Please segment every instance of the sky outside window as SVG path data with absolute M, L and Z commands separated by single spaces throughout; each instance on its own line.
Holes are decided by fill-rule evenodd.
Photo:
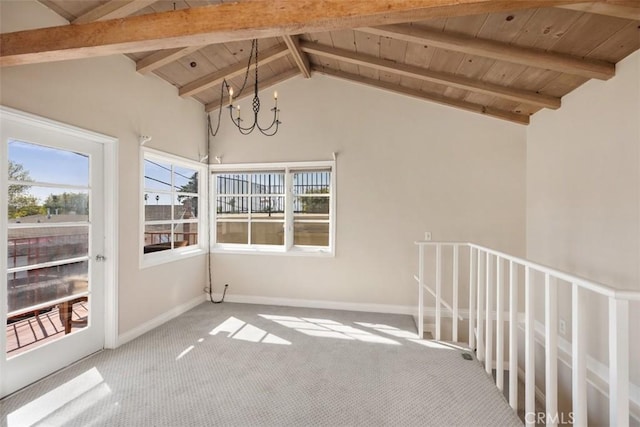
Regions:
M 8 146 L 8 156 L 10 161 L 23 166 L 28 173 L 31 181 L 38 182 L 89 187 L 89 156 L 72 152 L 14 140 L 10 140 Z M 43 201 L 52 193 L 52 189 L 32 186 L 29 193 Z

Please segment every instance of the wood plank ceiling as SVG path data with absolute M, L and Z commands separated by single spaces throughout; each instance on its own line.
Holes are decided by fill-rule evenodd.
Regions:
M 529 123 L 529 117 L 543 108 L 560 109 L 562 97 L 592 78 L 605 80 L 614 76 L 616 63 L 640 48 L 640 0 L 569 4 L 552 7 L 510 10 L 492 9 L 492 13 L 478 13 L 478 9 L 469 9 L 473 14 L 456 13 L 455 16 L 416 21 L 402 20 L 391 25 L 364 27 L 260 38 L 260 84 L 262 89 L 300 74 L 308 78 L 320 73 L 414 97 L 523 124 Z M 221 83 L 224 78 L 237 90 L 242 84 L 251 47 L 250 40 L 127 53 L 137 65 L 137 72 L 145 74 L 153 73 L 178 88 L 179 96 L 194 98 L 204 104 L 207 112 L 218 110 L 221 97 Z M 155 1 L 151 0 L 105 1 L 39 0 L 75 25 L 105 20 L 221 4 L 215 0 Z M 252 71 L 248 78 L 248 87 L 241 96 L 251 95 Z

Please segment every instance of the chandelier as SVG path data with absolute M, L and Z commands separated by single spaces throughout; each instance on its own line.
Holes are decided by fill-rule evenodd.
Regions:
M 272 136 L 276 134 L 281 123 L 279 119 L 278 98 L 277 90 L 274 93 L 274 107 L 269 110 L 273 113 L 272 122 L 267 126 L 261 126 L 259 123 L 259 115 L 261 108 L 261 101 L 259 97 L 258 60 L 258 39 L 253 39 L 252 45 L 243 84 L 235 98 L 234 91 L 225 79 L 222 83 L 220 94 L 220 106 L 217 126 L 215 130 L 211 129 L 210 118 L 209 121 L 209 130 L 214 137 L 218 132 L 221 118 L 224 90 L 227 89 L 229 102 L 227 107 L 232 122 L 242 135 L 246 135 L 251 134 L 256 129 L 266 136 Z M 234 105 L 233 100 L 239 98 L 246 85 L 252 64 L 253 62 L 255 69 L 254 94 L 252 104 L 252 121 L 245 124 L 246 119 L 242 118 L 240 105 Z M 248 116 L 251 117 L 251 112 Z

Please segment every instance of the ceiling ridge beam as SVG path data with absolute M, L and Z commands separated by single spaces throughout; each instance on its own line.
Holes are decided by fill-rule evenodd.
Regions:
M 246 58 L 237 63 L 217 71 L 204 76 L 179 88 L 179 95 L 183 97 L 192 96 L 221 83 L 224 79 L 228 79 L 245 73 L 247 66 Z M 288 55 L 289 51 L 285 44 L 280 44 L 261 52 L 259 60 L 259 66 L 262 66 Z
M 284 35 L 283 39 L 289 50 L 296 64 L 300 70 L 304 78 L 311 78 L 311 70 L 309 60 L 306 54 L 300 49 L 298 36 Z
M 199 50 L 206 46 L 190 46 L 190 47 L 171 49 L 158 51 L 142 58 L 136 61 L 136 71 L 142 74 L 147 74 L 161 67 Z
M 93 57 L 124 53 L 129 53 L 222 43 L 257 38 L 277 37 L 284 35 L 384 25 L 429 19 L 561 5 L 581 2 L 583 0 L 520 0 L 516 2 L 487 0 L 404 0 L 384 1 L 356 0 L 334 0 L 256 1 L 232 2 L 95 22 L 79 25 L 68 25 L 0 34 L 0 66 L 5 66 Z
M 640 3 L 637 2 L 631 3 L 627 6 L 626 4 L 614 4 L 606 2 L 587 2 L 583 3 L 571 4 L 557 6 L 557 7 L 571 10 L 600 15 L 620 18 L 638 21 L 640 21 Z
M 260 81 L 260 90 L 267 89 L 277 84 L 299 75 L 300 75 L 300 70 L 297 68 L 292 68 L 288 70 L 281 73 Z M 220 99 L 212 102 L 205 105 L 205 112 L 209 113 L 213 111 L 218 110 L 221 104 Z M 238 101 L 240 100 L 254 95 L 254 91 L 244 91 L 241 95 L 234 98 L 234 101 Z M 223 109 L 224 107 L 224 99 L 223 101 Z
M 84 24 L 92 22 L 108 20 L 126 17 L 156 2 L 158 0 L 112 0 L 104 4 L 100 5 L 73 20 L 71 24 Z
M 447 97 L 440 95 L 428 93 L 394 84 L 373 79 L 324 67 L 313 66 L 313 71 L 323 74 L 362 84 L 395 93 L 408 96 L 427 101 L 476 113 L 525 125 L 529 124 L 529 116 L 469 102 Z
M 303 51 L 312 54 L 392 73 L 394 74 L 470 91 L 497 97 L 525 104 L 555 109 L 559 108 L 561 104 L 561 98 L 540 94 L 536 92 L 498 85 L 453 74 L 433 71 L 415 66 L 396 62 L 350 51 L 308 42 L 304 42 L 300 44 Z
M 615 75 L 615 64 L 605 61 L 582 58 L 564 54 L 549 52 L 537 49 L 512 45 L 487 39 L 483 39 L 462 35 L 415 28 L 405 25 L 391 25 L 393 26 L 360 28 L 356 30 L 371 34 L 387 37 L 411 43 L 426 45 L 449 50 L 533 67 L 546 69 L 589 78 L 607 80 Z

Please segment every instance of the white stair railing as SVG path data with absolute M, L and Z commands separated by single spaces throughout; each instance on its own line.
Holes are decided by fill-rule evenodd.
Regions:
M 444 306 L 453 317 L 462 321 L 465 319 L 459 314 L 458 297 L 458 253 L 457 248 L 454 248 L 453 297 L 453 307 L 440 297 L 441 293 L 441 276 L 436 277 L 436 283 L 440 283 L 440 291 L 435 291 L 430 287 L 418 275 L 413 277 L 420 285 L 418 309 L 415 319 L 418 330 L 419 336 L 424 337 L 424 323 L 416 321 L 419 318 L 424 319 L 424 298 L 423 291 L 427 291 L 438 301 L 440 301 L 440 306 Z M 452 341 L 458 341 L 458 322 L 453 322 Z M 424 272 L 424 251 L 419 249 L 419 257 L 421 261 L 419 263 L 419 271 Z M 438 313 L 436 316 L 436 329 L 440 331 L 440 321 L 437 319 L 442 317 L 442 312 L 437 309 Z M 437 340 L 439 340 L 439 333 L 436 332 Z
M 510 255 L 471 243 L 418 241 L 418 275 L 414 277 L 418 283 L 418 306 L 416 322 L 419 335 L 424 337 L 425 290 L 433 295 L 435 308 L 431 315 L 435 318 L 435 340 L 443 340 L 443 307 L 447 309 L 447 317 L 451 317 L 451 341 L 459 342 L 459 321 L 468 320 L 468 344 L 489 375 L 496 369 L 496 386 L 503 391 L 505 321 L 509 322 L 508 334 L 509 404 L 517 413 L 518 409 L 518 322 L 524 320 L 524 362 L 525 414 L 536 414 L 525 418 L 525 425 L 535 425 L 539 419 L 536 412 L 535 355 L 536 293 L 541 291 L 535 283 L 534 275 L 542 275 L 544 280 L 545 420 L 547 425 L 556 426 L 560 422 L 567 422 L 558 416 L 558 308 L 557 304 L 559 281 L 571 287 L 572 323 L 571 359 L 572 381 L 572 420 L 574 425 L 587 426 L 586 302 L 589 293 L 608 298 L 609 316 L 609 389 L 610 426 L 629 426 L 629 301 L 640 301 L 640 292 L 620 290 Z M 468 267 L 468 301 L 465 310 L 460 307 L 460 277 L 464 267 Z M 445 273 L 450 275 L 452 306 L 444 302 L 443 283 Z M 524 275 L 524 313 L 519 312 L 518 281 Z M 434 281 L 435 292 L 427 283 L 426 270 L 427 257 L 433 261 L 430 271 Z M 443 259 L 446 255 L 451 257 L 450 268 L 445 271 Z M 468 251 L 468 263 L 462 262 L 461 250 Z

